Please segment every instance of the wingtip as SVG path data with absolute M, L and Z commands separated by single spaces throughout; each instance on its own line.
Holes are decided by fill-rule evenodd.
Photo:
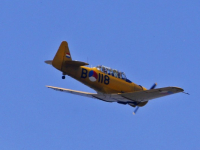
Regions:
M 180 92 L 183 92 L 185 90 L 179 87 L 174 87 L 178 90 L 180 90 Z

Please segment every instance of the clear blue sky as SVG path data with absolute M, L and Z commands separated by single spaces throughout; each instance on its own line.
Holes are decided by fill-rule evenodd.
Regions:
M 0 0 L 0 49 L 1 53 L 0 78 L 1 83 L 0 90 L 0 150 L 7 150 L 19 149 L 38 150 L 46 149 L 50 150 L 59 149 L 64 150 L 68 149 L 75 150 L 83 149 L 88 150 L 127 150 L 131 149 L 146 150 L 160 149 L 164 150 L 175 149 L 187 150 L 191 149 L 196 150 L 200 148 L 200 94 L 199 90 L 200 62 L 200 0 L 187 1 L 167 0 L 169 1 L 130 0 L 122 1 L 110 0 L 94 1 L 90 0 L 82 1 L 66 1 L 62 0 L 52 1 L 46 1 L 36 0 L 31 2 L 27 1 L 12 1 Z M 135 116 L 131 115 L 134 109 L 127 105 L 122 105 L 115 103 L 106 103 L 101 101 L 54 91 L 46 88 L 45 85 L 49 85 L 89 92 L 95 91 L 69 77 L 64 80 L 60 79 L 62 74 L 51 66 L 44 63 L 45 60 L 49 60 L 53 58 L 62 40 L 68 41 L 73 60 L 88 61 L 90 65 L 95 66 L 100 64 L 124 71 L 129 79 L 148 88 L 155 82 L 159 83 L 157 87 L 174 86 L 181 87 L 192 95 L 178 94 L 150 101 L 146 106 L 141 108 Z

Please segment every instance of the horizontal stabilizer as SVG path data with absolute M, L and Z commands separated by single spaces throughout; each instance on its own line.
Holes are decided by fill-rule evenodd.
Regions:
M 78 61 L 65 61 L 64 64 L 64 66 L 82 66 L 89 65 L 89 64 L 84 62 Z M 52 61 L 54 60 L 46 60 L 45 63 L 48 64 L 52 65 Z
M 45 63 L 48 64 L 52 65 L 52 60 L 46 60 Z
M 78 61 L 65 61 L 64 65 L 66 66 L 70 66 L 68 65 L 73 66 L 82 66 L 89 65 L 89 64 L 84 62 Z

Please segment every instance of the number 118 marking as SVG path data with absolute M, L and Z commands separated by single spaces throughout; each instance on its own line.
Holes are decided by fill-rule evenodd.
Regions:
M 103 83 L 104 81 L 104 84 L 108 85 L 109 84 L 109 80 L 110 80 L 109 76 L 106 75 L 102 76 L 104 75 L 99 73 L 99 77 L 98 82 Z

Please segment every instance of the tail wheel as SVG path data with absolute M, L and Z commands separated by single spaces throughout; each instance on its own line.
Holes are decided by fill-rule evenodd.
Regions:
M 65 76 L 63 74 L 62 79 L 65 79 Z

